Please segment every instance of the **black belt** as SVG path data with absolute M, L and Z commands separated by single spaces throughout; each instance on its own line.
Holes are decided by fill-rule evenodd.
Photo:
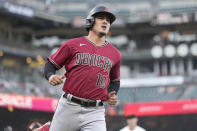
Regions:
M 96 100 L 92 101 L 85 101 L 74 96 L 72 96 L 70 100 L 75 103 L 79 104 L 84 107 L 92 107 L 99 106 L 103 106 L 103 102 L 102 101 L 98 102 L 98 106 L 97 104 L 97 101 Z M 69 95 L 66 93 L 64 93 L 63 97 L 67 99 L 68 99 L 67 96 Z

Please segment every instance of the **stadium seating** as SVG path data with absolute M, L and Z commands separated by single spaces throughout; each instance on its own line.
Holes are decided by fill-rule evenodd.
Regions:
M 175 100 L 179 99 L 179 98 L 184 91 L 188 87 L 179 87 L 170 86 L 166 87 L 150 87 L 132 88 L 121 88 L 118 95 L 119 96 L 119 100 L 121 103 L 138 102 L 145 102 L 160 101 L 164 101 Z M 190 94 L 189 94 L 186 99 L 191 99 L 192 95 Z M 197 92 L 191 92 L 194 94 Z

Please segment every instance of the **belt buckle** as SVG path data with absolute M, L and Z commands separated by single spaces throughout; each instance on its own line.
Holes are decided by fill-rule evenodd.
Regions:
M 85 107 L 87 107 L 91 106 L 91 103 L 89 102 L 81 101 L 81 105 Z
M 82 106 L 86 107 L 90 104 L 89 103 L 82 100 L 81 99 L 80 103 Z
M 90 105 L 89 101 L 88 103 L 87 101 L 85 104 L 86 107 L 89 107 Z
M 80 104 L 83 105 L 84 105 L 84 101 L 80 100 Z

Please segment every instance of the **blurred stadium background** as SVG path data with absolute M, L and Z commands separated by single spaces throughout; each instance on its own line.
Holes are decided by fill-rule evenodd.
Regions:
M 43 68 L 47 57 L 53 52 L 66 40 L 75 37 L 87 35 L 84 25 L 84 19 L 91 8 L 99 4 L 107 5 L 111 7 L 115 7 L 117 11 L 117 20 L 112 27 L 107 39 L 122 52 L 121 80 L 121 88 L 118 95 L 119 101 L 117 107 L 110 107 L 106 106 L 106 118 L 108 131 L 117 131 L 127 124 L 124 116 L 133 113 L 140 117 L 139 125 L 150 131 L 192 131 L 197 130 L 197 26 L 197 0 L 0 0 L 0 131 L 9 126 L 13 127 L 13 131 L 26 131 L 29 124 L 33 121 L 38 121 L 43 124 L 52 119 L 53 114 L 58 98 L 61 94 L 61 86 L 55 87 L 50 86 L 43 76 Z M 59 73 L 63 72 L 60 69 Z

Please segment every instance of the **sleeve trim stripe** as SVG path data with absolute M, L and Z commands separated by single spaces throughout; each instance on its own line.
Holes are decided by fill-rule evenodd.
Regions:
M 49 56 L 50 63 L 51 61 L 53 65 L 54 64 L 58 69 L 62 68 L 57 64 L 56 64 L 54 60 L 50 57 Z

